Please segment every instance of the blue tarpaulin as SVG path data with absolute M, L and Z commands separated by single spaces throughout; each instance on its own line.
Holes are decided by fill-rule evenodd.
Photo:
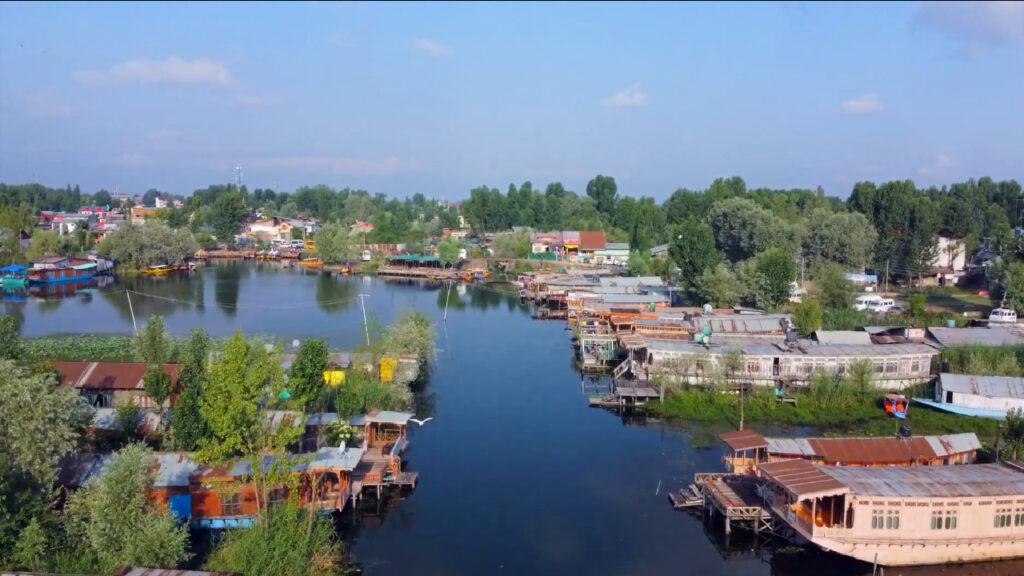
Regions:
M 0 268 L 0 272 L 5 273 L 19 273 L 27 271 L 27 267 L 20 265 L 15 265 L 13 264 L 5 267 Z

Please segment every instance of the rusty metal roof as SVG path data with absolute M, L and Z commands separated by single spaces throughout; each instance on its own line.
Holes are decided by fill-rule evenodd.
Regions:
M 847 487 L 852 495 L 867 496 L 922 498 L 1024 496 L 1024 472 L 1003 464 L 974 464 L 972 465 L 947 466 L 887 467 L 882 468 L 856 467 L 819 467 L 821 472 L 842 485 Z
M 825 495 L 844 494 L 851 491 L 846 485 L 825 473 L 838 468 L 818 466 L 807 460 L 796 459 L 758 465 L 758 474 L 775 483 L 798 499 L 811 498 Z
M 914 437 L 904 439 L 892 437 L 852 438 L 766 438 L 769 453 L 779 455 L 813 458 L 817 457 L 831 463 L 852 464 L 891 464 L 937 458 L 970 452 L 980 449 L 980 443 L 974 433 L 964 433 L 951 435 Z
M 143 379 L 148 369 L 149 364 L 138 362 L 67 362 L 59 361 L 53 363 L 54 369 L 59 373 L 62 384 L 80 389 L 95 390 L 140 390 L 144 388 Z M 181 369 L 181 364 L 165 364 L 162 371 L 171 378 L 172 388 L 176 388 L 179 373 Z
M 755 431 L 749 430 L 742 430 L 723 433 L 719 435 L 720 439 L 735 451 L 742 451 L 757 448 L 767 447 L 768 443 L 764 437 Z

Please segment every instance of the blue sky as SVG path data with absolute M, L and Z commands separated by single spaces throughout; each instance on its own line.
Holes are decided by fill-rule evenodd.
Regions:
M 179 193 L 234 180 L 234 167 L 241 164 L 246 185 L 288 190 L 304 184 L 360 187 L 401 197 L 417 192 L 452 200 L 465 197 L 472 186 L 559 180 L 580 193 L 595 173 L 615 175 L 621 193 L 665 198 L 678 187 L 704 188 L 717 176 L 741 175 L 750 186 L 823 187 L 830 194 L 846 197 L 854 181 L 911 178 L 920 184 L 946 183 L 983 175 L 1020 179 L 1024 152 L 1024 2 L 957 4 L 669 4 L 665 3 L 467 4 L 300 3 L 282 4 L 0 4 L 0 181 L 140 192 L 152 187 Z

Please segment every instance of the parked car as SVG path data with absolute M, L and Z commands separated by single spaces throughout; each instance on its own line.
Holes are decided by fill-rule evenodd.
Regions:
M 874 304 L 869 306 L 868 309 L 872 312 L 876 313 L 883 314 L 890 312 L 895 305 L 894 300 L 887 298 L 881 298 Z
M 1017 315 L 1015 311 L 1011 309 L 1001 308 L 997 308 L 992 310 L 988 318 L 990 323 L 1017 323 Z
M 854 309 L 860 311 L 869 310 L 881 303 L 883 297 L 873 294 L 865 294 L 858 297 L 853 305 Z

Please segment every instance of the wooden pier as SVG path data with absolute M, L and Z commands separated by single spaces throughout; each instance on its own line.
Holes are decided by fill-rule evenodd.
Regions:
M 722 473 L 697 473 L 693 484 L 689 489 L 689 494 L 683 491 L 669 496 L 677 509 L 700 506 L 711 515 L 719 514 L 724 521 L 725 535 L 730 534 L 734 524 L 749 529 L 756 534 L 766 531 L 775 533 L 774 518 L 769 509 L 763 505 L 763 500 L 757 491 L 757 479 L 751 476 Z M 703 497 L 698 505 L 695 495 L 698 491 Z

